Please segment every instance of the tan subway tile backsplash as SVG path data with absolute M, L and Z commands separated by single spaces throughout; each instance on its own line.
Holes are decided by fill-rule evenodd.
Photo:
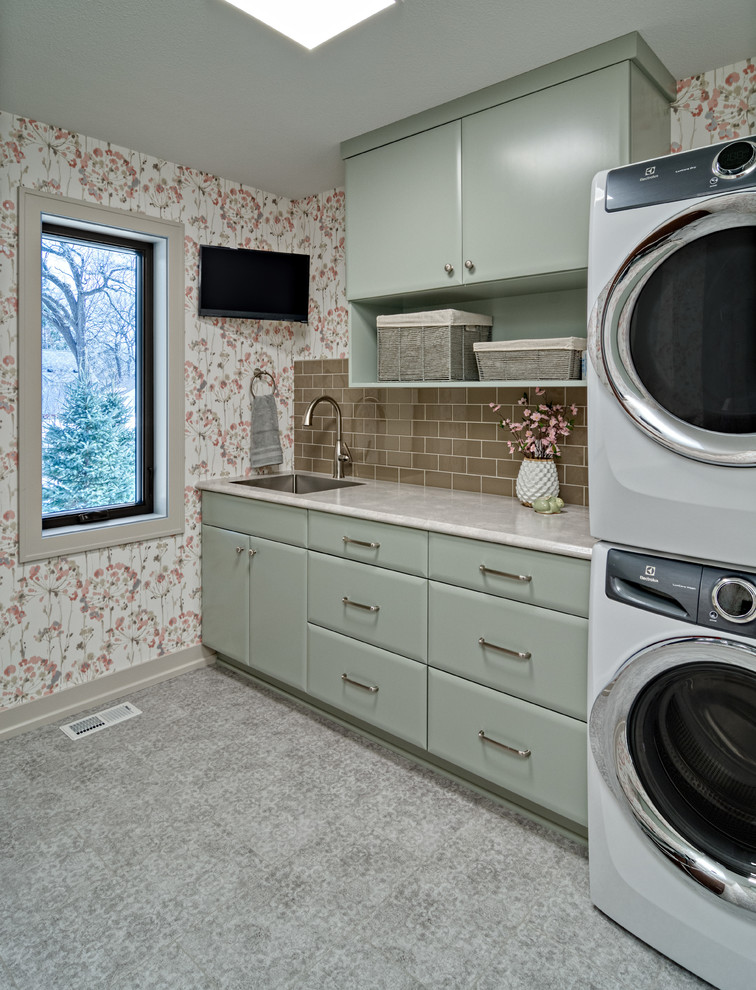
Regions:
M 506 442 L 508 434 L 498 427 L 498 416 L 515 417 L 522 389 L 485 384 L 453 387 L 442 384 L 417 388 L 397 387 L 360 389 L 348 387 L 348 362 L 345 358 L 294 362 L 294 470 L 331 473 L 337 426 L 333 409 L 325 403 L 316 408 L 311 429 L 301 425 L 309 401 L 326 392 L 342 407 L 344 436 L 354 458 L 351 472 L 356 477 L 513 497 L 521 456 L 510 454 Z M 572 386 L 547 389 L 547 400 L 579 406 L 574 430 L 562 445 L 562 456 L 556 461 L 562 498 L 571 504 L 588 505 L 588 473 L 585 387 Z M 503 405 L 497 415 L 488 407 L 491 402 Z

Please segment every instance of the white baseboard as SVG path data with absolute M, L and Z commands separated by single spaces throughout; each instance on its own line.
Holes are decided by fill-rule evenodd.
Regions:
M 99 704 L 133 692 L 215 662 L 215 653 L 202 645 L 198 645 L 129 668 L 104 675 L 90 682 L 61 690 L 55 693 L 5 710 L 0 712 L 0 740 L 80 712 Z

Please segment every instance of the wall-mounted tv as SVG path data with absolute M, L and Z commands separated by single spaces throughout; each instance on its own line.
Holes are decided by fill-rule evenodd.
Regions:
M 200 245 L 199 315 L 302 322 L 307 324 L 309 303 L 309 255 L 261 250 L 239 249 L 207 245 Z

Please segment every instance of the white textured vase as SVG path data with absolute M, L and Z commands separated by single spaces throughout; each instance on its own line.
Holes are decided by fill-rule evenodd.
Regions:
M 552 458 L 538 458 L 524 457 L 516 481 L 516 495 L 523 505 L 531 507 L 534 499 L 541 497 L 559 496 L 559 484 L 555 462 Z

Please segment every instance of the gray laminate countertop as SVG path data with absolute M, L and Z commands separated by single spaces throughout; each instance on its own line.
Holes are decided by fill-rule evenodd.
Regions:
M 590 560 L 594 540 L 589 533 L 588 508 L 566 504 L 561 513 L 552 515 L 536 513 L 512 498 L 387 482 L 366 480 L 355 486 L 310 494 L 293 494 L 235 484 L 233 479 L 217 479 L 199 482 L 196 488 L 205 491 L 290 505 L 302 508 L 373 520 L 457 536 L 522 547 Z

